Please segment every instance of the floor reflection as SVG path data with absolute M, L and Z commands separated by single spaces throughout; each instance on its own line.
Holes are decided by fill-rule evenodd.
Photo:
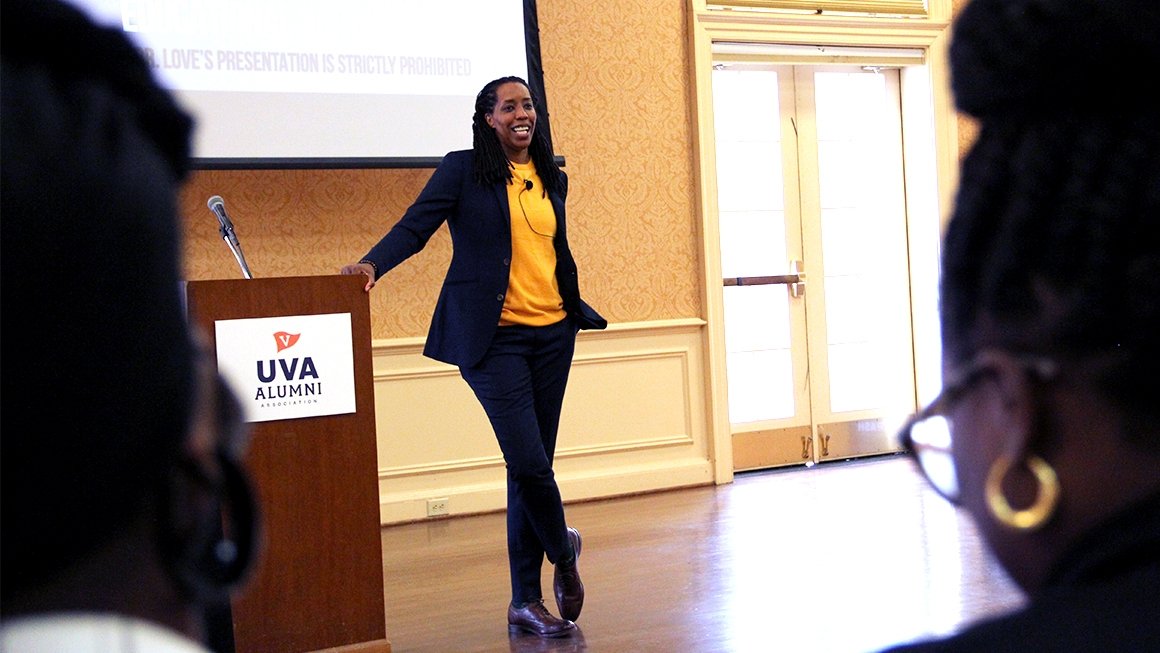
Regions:
M 552 638 L 543 638 L 526 632 L 514 633 L 509 633 L 509 646 L 510 653 L 579 653 L 588 651 L 587 646 L 582 629 L 578 628 L 568 637 Z
M 579 562 L 588 594 L 576 636 L 554 640 L 507 633 L 505 615 L 509 595 L 503 513 L 389 527 L 383 530 L 387 629 L 393 652 L 593 651 L 599 653 L 741 653 L 775 651 L 798 653 L 866 653 L 896 643 L 952 631 L 971 621 L 1011 609 L 1021 601 L 1019 593 L 985 551 L 971 522 L 931 490 L 905 457 L 895 456 L 737 475 L 734 483 L 566 505 L 569 523 L 584 532 L 585 547 Z M 551 592 L 552 567 L 544 565 L 543 588 Z
M 707 589 L 711 596 L 727 597 L 728 646 L 718 650 L 762 651 L 774 630 L 780 651 L 862 652 L 921 637 L 951 632 L 965 622 L 1015 606 L 1019 599 L 1011 582 L 984 550 L 969 519 L 909 474 L 899 473 L 898 459 L 884 465 L 880 460 L 846 464 L 840 468 L 823 466 L 781 485 L 777 493 L 768 492 L 769 475 L 793 471 L 766 472 L 740 476 L 710 534 L 717 546 L 734 553 L 726 563 L 721 584 Z

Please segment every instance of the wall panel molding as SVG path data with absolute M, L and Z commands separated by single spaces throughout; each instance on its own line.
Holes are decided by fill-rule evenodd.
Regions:
M 692 319 L 613 324 L 605 331 L 580 333 L 562 419 L 555 469 L 566 503 L 629 494 L 714 483 L 705 415 L 702 339 L 703 321 Z M 422 338 L 375 340 L 373 347 L 381 522 L 387 524 L 426 519 L 426 499 L 447 498 L 452 516 L 504 510 L 506 497 L 503 461 L 484 413 L 456 368 L 422 357 Z

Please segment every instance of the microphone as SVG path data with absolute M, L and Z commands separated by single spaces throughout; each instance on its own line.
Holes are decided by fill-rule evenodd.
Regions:
M 230 248 L 240 266 L 245 278 L 252 279 L 252 275 L 246 262 L 240 245 L 234 231 L 234 227 L 224 207 L 224 200 L 218 195 L 213 195 L 207 202 L 208 207 L 216 216 L 220 224 L 219 232 Z
M 232 235 L 234 227 L 225 209 L 223 197 L 215 195 L 208 199 L 208 208 L 217 216 L 222 232 L 223 237 L 227 237 L 227 234 Z
M 525 179 L 525 190 L 530 191 L 532 190 L 533 186 L 533 182 L 529 179 Z

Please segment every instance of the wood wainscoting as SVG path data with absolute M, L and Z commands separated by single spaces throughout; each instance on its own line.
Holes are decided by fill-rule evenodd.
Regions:
M 566 502 L 609 497 L 683 487 L 714 484 L 713 445 L 706 417 L 707 391 L 703 349 L 703 320 L 677 320 L 661 322 L 615 324 L 603 331 L 581 331 L 564 406 L 555 463 L 556 475 Z M 428 519 L 428 503 L 440 504 L 437 512 L 455 516 L 503 510 L 506 499 L 504 464 L 486 416 L 456 368 L 422 357 L 422 338 L 373 342 L 375 401 L 381 522 L 385 525 Z

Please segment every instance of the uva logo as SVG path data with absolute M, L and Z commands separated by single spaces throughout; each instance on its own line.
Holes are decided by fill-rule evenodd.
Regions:
M 302 382 L 307 379 L 318 379 L 318 369 L 314 368 L 314 360 L 309 355 L 304 358 L 272 358 L 268 361 L 258 361 L 258 380 L 263 383 L 273 383 L 281 378 L 284 383 Z M 274 340 L 280 353 L 294 346 L 303 335 L 299 333 L 289 333 L 281 331 L 274 333 Z
M 272 334 L 275 339 L 278 353 L 295 345 L 298 341 L 301 335 L 302 334 L 293 334 L 281 331 Z
M 283 381 L 301 381 L 309 378 L 318 379 L 319 375 L 312 358 L 308 356 L 303 359 L 270 359 L 267 364 L 261 360 L 256 361 L 257 367 L 257 376 L 262 383 L 272 383 L 277 377 L 280 371 Z
M 259 385 L 254 388 L 254 401 L 270 401 L 274 405 L 317 404 L 322 392 L 322 383 L 311 356 L 284 358 L 270 358 L 266 361 L 254 361 L 258 372 Z M 279 331 L 274 333 L 274 341 L 278 349 L 275 353 L 279 354 L 296 345 L 303 334 Z

